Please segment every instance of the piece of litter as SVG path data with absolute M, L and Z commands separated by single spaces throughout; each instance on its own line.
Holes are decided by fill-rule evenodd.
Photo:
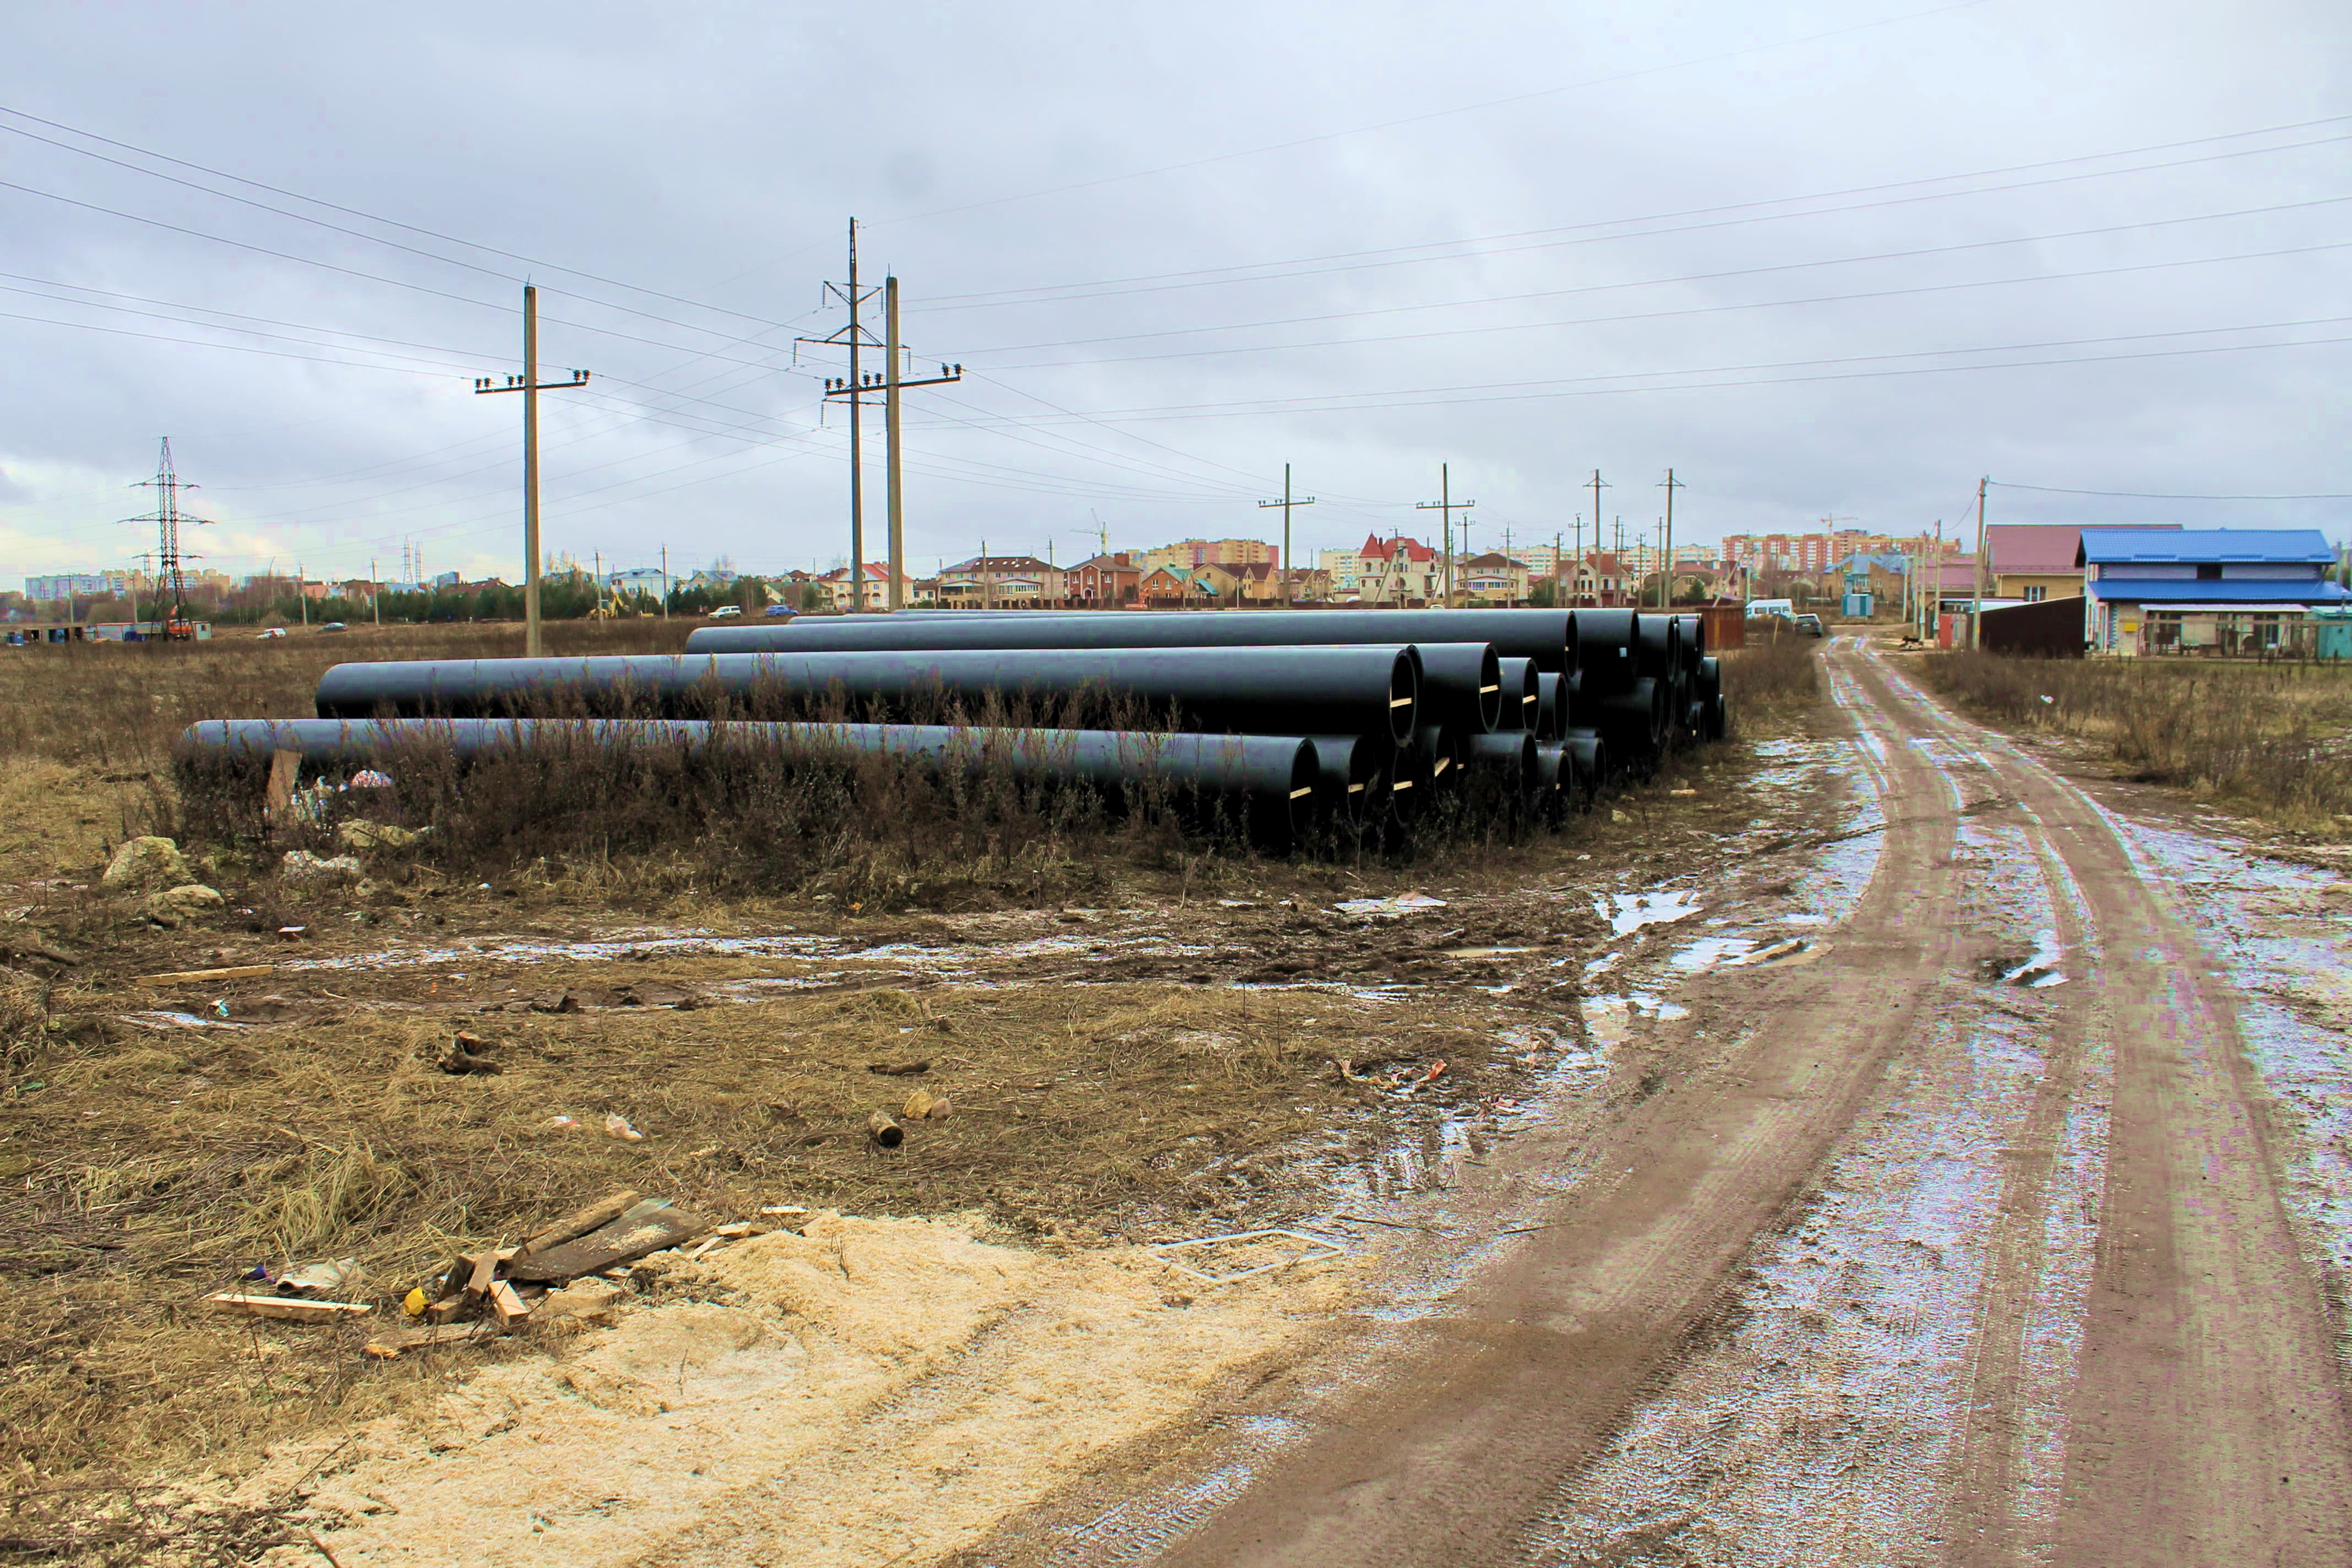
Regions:
M 358 1260 L 354 1256 L 327 1262 L 313 1264 L 280 1274 L 277 1280 L 279 1289 L 310 1296 L 342 1290 L 356 1281 L 361 1272 Z
M 1201 1237 L 1178 1242 L 1157 1244 L 1151 1248 L 1168 1267 L 1215 1288 L 1307 1261 L 1323 1261 L 1347 1255 L 1347 1247 L 1332 1239 L 1290 1229 L 1270 1228 Z M 1178 1251 L 1275 1238 L 1286 1238 L 1303 1244 L 1309 1249 L 1300 1254 L 1224 1274 L 1214 1274 L 1193 1267 L 1170 1255 Z
M 617 1113 L 608 1113 L 604 1122 L 604 1131 L 607 1137 L 614 1140 L 635 1142 L 644 1141 L 644 1134 L 633 1127 L 628 1121 Z

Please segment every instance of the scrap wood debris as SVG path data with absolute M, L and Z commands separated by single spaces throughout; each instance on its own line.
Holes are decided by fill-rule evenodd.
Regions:
M 709 1005 L 700 995 L 678 987 L 649 983 L 634 983 L 604 990 L 563 988 L 526 998 L 483 1005 L 481 1012 L 575 1014 L 585 1008 L 666 1007 L 688 1011 Z

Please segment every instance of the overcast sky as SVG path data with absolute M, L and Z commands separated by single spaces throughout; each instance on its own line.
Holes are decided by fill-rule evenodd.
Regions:
M 1018 6 L 51 5 L 8 0 L 0 28 L 0 576 L 131 562 L 159 437 L 169 435 L 213 566 L 393 576 L 407 540 L 432 572 L 520 575 L 520 399 L 472 395 L 472 377 L 519 369 L 522 279 L 540 285 L 544 369 L 590 368 L 591 386 L 541 398 L 545 545 L 613 565 L 834 566 L 849 552 L 846 409 L 819 405 L 843 355 L 792 342 L 836 331 L 848 219 L 862 222 L 862 281 L 898 274 L 914 368 L 961 363 L 963 382 L 907 394 L 907 549 L 919 571 L 989 546 L 1060 559 L 1195 535 L 1277 537 L 1283 463 L 1319 504 L 1298 513 L 1297 552 L 1431 527 L 1444 462 L 1477 548 L 1589 528 L 1597 467 L 1604 523 L 1652 528 L 1674 466 L 1678 540 L 1853 520 L 1873 530 L 1972 529 L 1976 480 L 1991 476 L 1990 521 L 2345 527 L 2345 500 L 2134 500 L 2011 488 L 2286 497 L 2352 491 L 2344 442 L 2352 321 L 2352 16 L 2341 0 L 1695 0 L 1691 5 Z M 866 425 L 866 555 L 884 553 L 879 411 Z

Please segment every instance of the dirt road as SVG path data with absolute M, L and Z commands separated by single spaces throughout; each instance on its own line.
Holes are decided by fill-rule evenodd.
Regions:
M 2316 1563 L 2352 1557 L 2352 1446 L 2333 1312 L 2313 1260 L 2328 1248 L 2285 1201 L 2283 1138 L 2238 1022 L 2244 1000 L 2213 963 L 2187 911 L 2099 805 L 2038 761 L 1927 700 L 1885 662 L 1855 646 L 1831 656 L 1860 772 L 1884 822 L 1874 863 L 1849 911 L 1789 963 L 1713 968 L 1682 987 L 1693 1048 L 1605 1125 L 1566 1120 L 1517 1139 L 1449 1202 L 1446 1224 L 1541 1225 L 1485 1252 L 1438 1307 L 1374 1329 L 1354 1350 L 1236 1403 L 1229 1415 L 1287 1423 L 1282 1440 L 1231 1448 L 1207 1491 L 1200 1465 L 1172 1461 L 1135 1486 L 1195 1500 L 1136 1530 L 1062 1535 L 1056 1560 L 1158 1559 L 1181 1565 L 1701 1562 Z M 1023 1562 L 1043 1537 L 1012 1531 L 971 1561 Z

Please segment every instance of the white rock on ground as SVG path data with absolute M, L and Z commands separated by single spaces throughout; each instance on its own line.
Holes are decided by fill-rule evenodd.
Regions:
M 353 850 L 403 849 L 415 846 L 421 835 L 417 832 L 399 826 L 362 819 L 342 822 L 338 830 L 338 838 L 346 848 Z
M 146 913 L 160 923 L 171 925 L 224 907 L 226 899 L 216 889 L 201 884 L 186 883 L 152 895 L 146 901 Z
M 107 890 L 119 892 L 173 887 L 190 883 L 192 879 L 188 866 L 172 838 L 144 835 L 127 841 L 115 851 L 101 877 L 101 887 Z
M 279 876 L 284 882 L 302 886 L 332 886 L 358 881 L 363 874 L 362 866 L 354 856 L 344 855 L 324 858 L 301 849 L 286 852 L 281 863 Z

